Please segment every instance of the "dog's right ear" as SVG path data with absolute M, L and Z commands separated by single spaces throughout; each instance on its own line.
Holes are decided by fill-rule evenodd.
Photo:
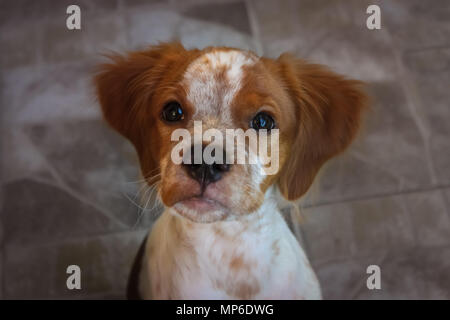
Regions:
M 180 43 L 163 43 L 143 51 L 131 52 L 125 56 L 115 55 L 110 55 L 111 62 L 101 65 L 97 74 L 94 80 L 98 97 L 104 117 L 109 124 L 116 130 L 131 141 L 134 144 L 139 154 L 142 150 L 142 142 L 143 138 L 139 128 L 143 128 L 139 123 L 143 110 L 142 106 L 148 107 L 152 93 L 160 80 L 165 70 L 186 51 Z

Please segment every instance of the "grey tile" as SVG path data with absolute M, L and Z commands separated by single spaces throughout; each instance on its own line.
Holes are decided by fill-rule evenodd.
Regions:
M 385 29 L 373 31 L 366 28 L 366 1 L 307 1 L 282 1 L 280 6 L 276 2 L 264 1 L 255 1 L 254 6 L 264 48 L 267 56 L 276 57 L 284 52 L 291 52 L 299 57 L 314 61 L 328 66 L 337 72 L 365 81 L 395 80 L 396 66 L 389 35 Z M 277 19 L 269 18 L 274 16 L 282 17 Z
M 85 22 L 83 31 L 86 35 L 85 41 L 86 51 L 88 59 L 96 61 L 98 60 L 99 56 L 112 52 L 123 52 L 130 49 L 128 45 L 128 35 L 127 33 L 128 27 L 125 23 L 125 13 L 118 11 L 120 12 L 115 12 L 108 15 L 100 15 Z
M 0 44 L 3 49 L 0 55 L 0 67 L 4 70 L 8 70 L 12 68 L 27 65 L 35 65 L 40 61 L 42 54 L 42 41 L 43 35 L 41 23 L 34 21 L 27 21 L 25 18 L 23 21 L 19 21 L 15 24 L 7 26 L 3 26 L 0 35 Z M 16 24 L 21 24 L 19 29 Z
M 208 46 L 225 46 L 236 47 L 244 49 L 256 49 L 255 40 L 249 35 L 234 28 L 218 23 L 190 18 L 182 15 L 182 9 L 178 10 L 174 10 L 166 6 L 150 6 L 145 7 L 132 7 L 127 10 L 126 19 L 129 35 L 129 47 L 134 49 L 138 48 L 141 49 L 161 41 L 172 41 L 179 40 L 188 48 L 202 48 Z
M 325 206 L 309 208 L 302 210 L 304 217 L 304 222 L 301 226 L 302 233 L 308 255 L 312 261 L 323 261 L 334 260 L 340 258 L 347 258 L 351 256 L 354 249 L 353 233 L 351 215 L 345 209 L 345 204 L 338 206 Z
M 125 21 L 129 35 L 127 36 L 129 49 L 142 49 L 159 42 L 164 42 L 177 40 L 176 31 L 180 24 L 182 17 L 172 10 L 170 10 L 166 7 L 161 7 L 142 6 L 138 7 L 131 7 L 126 10 Z
M 367 82 L 367 93 L 371 98 L 371 109 L 367 112 L 359 138 L 345 154 L 329 162 L 304 202 L 309 205 L 352 199 L 362 198 L 375 195 L 386 195 L 390 193 L 429 187 L 432 183 L 433 169 L 425 145 L 425 140 L 411 111 L 408 93 L 400 84 L 402 73 L 397 64 L 396 56 L 387 30 L 372 31 L 366 28 L 366 9 L 370 1 L 337 1 L 282 1 L 281 3 L 268 1 L 257 1 L 253 2 L 265 53 L 274 57 L 285 51 L 289 51 L 299 57 L 326 65 L 336 72 Z
M 262 41 L 266 50 L 273 51 L 275 41 L 285 38 L 297 39 L 297 42 L 301 42 L 301 47 L 312 47 L 317 40 L 323 38 L 326 33 L 326 29 L 323 22 L 326 21 L 326 25 L 331 29 L 340 24 L 348 21 L 346 12 L 339 7 L 339 1 L 304 1 L 286 0 L 277 2 L 268 0 L 253 1 L 253 6 L 257 19 Z M 269 52 L 273 55 L 279 54 L 281 52 Z
M 399 252 L 410 248 L 415 245 L 415 241 L 413 231 L 413 227 L 401 197 L 397 196 L 361 201 L 356 201 L 351 204 L 355 249 L 355 255 L 381 253 L 388 251 Z
M 405 250 L 404 252 L 398 253 L 388 253 L 381 255 L 373 254 L 358 258 L 333 261 L 321 264 L 312 263 L 321 284 L 324 299 L 348 299 L 371 300 L 412 299 L 430 299 L 426 285 L 427 279 L 423 271 L 426 264 L 414 250 Z M 366 282 L 372 273 L 367 273 L 367 268 L 371 265 L 377 265 L 380 269 L 381 289 L 369 289 Z
M 180 29 L 180 37 L 183 43 L 189 48 L 203 48 L 209 46 L 224 46 L 254 51 L 257 51 L 257 46 L 253 38 L 245 34 L 239 33 L 222 27 L 194 21 L 187 21 Z
M 4 185 L 4 203 L 2 211 L 5 228 L 4 240 L 5 244 L 26 244 L 58 241 L 65 238 L 77 237 L 120 230 L 123 228 L 94 208 L 81 202 L 63 190 L 55 186 L 48 185 L 30 180 L 21 180 Z
M 445 0 L 441 0 L 433 1 L 433 5 L 419 0 L 400 0 L 398 1 L 384 1 L 382 7 L 382 18 L 385 24 L 389 29 L 393 36 L 395 43 L 404 49 L 420 48 L 425 47 L 446 45 L 450 45 L 450 25 L 447 20 L 450 14 L 450 3 Z
M 450 93 L 448 89 L 448 83 L 450 83 L 450 45 L 449 47 L 437 49 L 428 49 L 406 52 L 403 57 L 404 64 L 407 70 L 407 75 L 411 81 L 411 93 L 416 99 L 418 117 L 422 123 L 433 162 L 437 183 L 440 185 L 448 185 L 450 181 L 450 138 L 450 125 L 447 120 L 450 115 L 449 100 L 450 102 Z
M 63 64 L 47 66 L 15 68 L 9 72 L 1 74 L 2 92 L 2 129 L 16 128 L 26 123 L 47 122 L 58 121 L 66 119 L 85 119 L 100 118 L 100 111 L 95 101 L 92 84 L 93 64 L 88 61 L 82 61 L 74 64 Z
M 408 93 L 403 90 L 401 86 L 391 82 L 381 82 L 379 83 L 369 83 L 368 90 L 372 102 L 371 107 L 373 112 L 369 111 L 367 115 L 366 129 L 368 134 L 364 137 L 364 127 L 362 133 L 362 140 L 358 141 L 358 152 L 365 155 L 366 159 L 373 159 L 375 165 L 388 171 L 392 176 L 396 177 L 399 191 L 430 187 L 432 183 L 432 173 L 431 164 L 426 154 L 425 142 L 416 119 L 412 113 L 407 97 Z
M 162 5 L 160 4 L 166 5 L 170 3 L 172 1 L 170 0 L 130 0 L 125 2 L 122 4 L 128 7 L 133 7 L 147 5 L 152 5 L 157 4 Z
M 447 210 L 447 211 L 450 215 L 450 188 L 446 188 L 442 190 L 442 195 L 443 193 L 444 200 Z
M 81 30 L 70 30 L 66 28 L 65 21 L 66 17 L 62 16 L 57 19 L 49 21 L 50 22 L 43 24 L 44 32 L 47 36 L 43 40 L 42 59 L 48 63 L 55 63 L 75 61 L 79 60 L 81 58 L 86 58 L 87 56 L 85 40 L 87 34 L 84 29 L 84 20 L 82 20 Z
M 450 259 L 448 253 L 450 226 L 443 195 L 450 197 L 447 191 L 436 190 L 341 203 L 305 209 L 306 221 L 302 226 L 306 241 L 308 254 L 321 282 L 325 299 L 419 299 L 448 298 L 450 284 L 446 281 Z M 380 265 L 382 278 L 382 290 L 368 290 L 365 284 L 367 277 L 365 269 L 371 264 Z
M 425 288 L 424 293 L 427 299 L 443 299 L 447 300 L 450 299 L 450 247 L 437 247 L 435 248 L 430 248 L 422 250 L 421 249 L 419 258 L 423 265 L 423 270 L 425 282 Z
M 311 190 L 304 199 L 305 204 L 310 205 L 369 197 L 375 195 L 386 195 L 407 190 L 415 190 L 432 186 L 430 162 L 426 155 L 426 151 L 423 138 L 414 119 L 411 115 L 406 97 L 402 89 L 398 84 L 391 82 L 376 82 L 368 84 L 368 91 L 372 101 L 370 109 L 364 117 L 361 131 L 357 139 L 349 149 L 342 155 L 330 160 L 317 178 Z
M 117 0 L 98 0 L 94 1 L 84 0 L 73 1 L 67 0 L 53 1 L 55 0 L 43 0 L 39 1 L 27 0 L 18 0 L 13 2 L 3 1 L 0 5 L 1 18 L 1 23 L 5 25 L 14 24 L 16 25 L 25 21 L 36 20 L 62 19 L 63 25 L 65 28 L 65 19 L 69 16 L 66 12 L 68 6 L 74 4 L 79 5 L 81 12 L 82 20 L 85 18 L 89 19 L 97 15 L 102 15 L 116 10 L 118 2 Z
M 296 39 L 296 47 L 291 51 L 301 58 L 307 59 L 311 61 L 326 65 L 336 72 L 343 74 L 349 77 L 365 81 L 377 82 L 386 81 L 395 81 L 397 73 L 397 68 L 392 49 L 387 32 L 383 30 L 375 32 L 362 27 L 352 26 L 343 26 L 345 27 L 334 29 L 327 29 L 327 33 L 321 38 L 317 39 L 315 43 L 308 47 L 304 45 L 301 39 Z
M 327 300 L 344 299 L 353 299 L 352 294 L 363 286 L 365 286 L 365 279 L 366 273 L 365 273 L 367 266 L 365 262 L 353 260 L 339 260 L 320 264 L 313 263 L 312 266 L 315 271 L 321 286 L 323 299 Z
M 169 0 L 173 7 L 182 8 L 199 5 L 212 4 L 222 4 L 238 2 L 240 0 Z M 135 0 L 138 1 L 146 1 L 144 0 Z
M 3 182 L 21 179 L 32 176 L 37 176 L 46 181 L 54 181 L 46 166 L 46 161 L 34 147 L 30 140 L 19 125 L 16 128 L 4 129 L 0 138 L 0 141 L 2 150 L 7 150 L 7 152 L 0 152 L 0 169 Z
M 82 17 L 87 19 L 96 18 L 109 13 L 117 11 L 118 7 L 118 0 L 97 0 L 93 1 L 85 0 L 77 0 L 76 2 L 69 0 L 58 0 L 60 1 L 47 0 L 46 6 L 47 10 L 47 14 L 51 17 L 61 16 L 65 18 L 69 15 L 66 14 L 67 7 L 73 4 L 79 5 L 81 11 Z
M 48 63 L 69 62 L 76 62 L 82 59 L 88 59 L 92 60 L 101 54 L 108 53 L 111 51 L 120 51 L 127 48 L 127 32 L 124 17 L 120 11 L 113 11 L 106 14 L 97 13 L 81 19 L 81 30 L 70 30 L 66 28 L 66 16 L 59 16 L 55 19 L 50 20 L 43 25 L 45 36 L 43 40 L 43 60 Z
M 132 263 L 138 248 L 146 232 L 129 232 L 119 234 L 90 238 L 84 240 L 65 242 L 49 245 L 17 246 L 11 245 L 6 247 L 5 256 L 5 290 L 4 294 L 6 299 L 18 299 L 37 298 L 41 299 L 58 298 L 78 298 L 113 297 L 118 298 L 118 292 L 124 299 L 126 282 Z M 67 277 L 66 270 L 69 265 L 78 265 L 81 270 L 81 290 L 68 290 L 66 286 Z
M 364 285 L 360 290 L 356 291 L 353 298 L 358 299 L 449 299 L 450 287 L 450 283 L 448 275 L 450 270 L 450 251 L 448 247 L 441 247 L 415 248 L 399 253 L 388 253 L 378 264 L 381 270 L 381 290 L 367 290 Z
M 257 51 L 256 40 L 246 33 L 239 32 L 229 27 L 217 24 L 185 18 L 181 22 L 177 30 L 176 35 L 187 48 L 203 48 L 209 46 L 224 46 L 237 48 L 247 50 Z
M 91 202 L 103 208 L 121 222 L 131 227 L 137 223 L 139 211 L 137 206 L 128 199 L 124 193 L 124 183 L 139 180 L 139 168 L 136 154 L 130 143 L 106 126 L 102 121 L 93 120 L 91 121 L 69 121 L 57 123 L 50 125 L 35 125 L 28 127 L 27 132 L 30 138 L 54 169 L 59 178 L 70 188 Z M 131 188 L 132 193 L 137 189 Z
M 305 245 L 303 233 L 300 226 L 303 222 L 304 218 L 301 211 L 298 211 L 293 208 L 286 207 L 281 209 L 281 213 L 283 217 L 291 232 L 293 233 L 297 240 L 300 244 L 302 248 L 305 248 Z
M 436 190 L 434 191 L 407 194 L 403 195 L 403 198 L 410 215 L 411 221 L 414 227 L 414 231 L 418 246 L 419 245 L 425 247 L 450 245 L 450 217 L 445 202 L 442 190 Z
M 10 69 L 17 66 L 32 65 L 44 62 L 56 63 L 66 61 L 78 61 L 82 58 L 89 58 L 92 54 L 102 50 L 122 48 L 126 41 L 126 32 L 123 18 L 117 8 L 117 1 L 112 0 L 94 1 L 78 1 L 81 11 L 81 30 L 68 30 L 66 26 L 66 9 L 74 1 L 57 1 L 43 0 L 38 6 L 35 1 L 15 1 L 14 4 L 6 5 L 5 11 L 10 13 L 4 25 L 0 38 L 3 47 L 8 48 L 0 57 L 0 66 Z
M 305 222 L 302 226 L 302 230 L 305 237 L 307 251 L 312 260 L 318 263 L 340 259 L 345 259 L 370 255 L 381 255 L 388 251 L 400 252 L 415 245 L 413 230 L 407 211 L 400 196 L 389 196 L 387 197 L 365 200 L 360 200 L 308 208 L 303 211 L 305 215 Z
M 23 0 L 19 0 L 15 1 L 0 1 L 0 26 L 2 27 L 15 25 L 16 26 L 21 23 L 32 20 L 38 20 L 46 17 L 47 7 L 45 3 L 43 6 L 43 1 Z
M 207 21 L 228 26 L 242 33 L 251 34 L 251 31 L 246 7 L 244 2 L 241 1 L 237 2 L 213 3 L 202 4 L 190 7 L 183 11 L 183 15 L 194 19 Z
M 414 251 L 407 251 L 399 254 L 389 254 L 378 264 L 381 272 L 381 289 L 368 290 L 365 283 L 358 292 L 355 293 L 354 299 L 381 299 L 385 300 L 400 299 L 427 299 L 429 298 L 425 292 L 425 283 L 426 279 L 423 274 L 423 264 Z M 370 274 L 366 274 L 365 281 Z
M 422 278 L 416 276 L 421 271 L 410 263 L 415 260 L 410 258 L 397 257 L 390 259 L 377 255 L 370 255 L 362 258 L 334 261 L 324 264 L 313 265 L 321 284 L 324 299 L 360 299 L 367 300 L 390 299 L 418 299 L 419 286 L 423 286 Z M 367 273 L 367 268 L 372 265 L 380 266 L 381 280 L 381 289 L 369 289 L 367 286 L 367 280 L 371 274 Z
M 136 161 L 124 167 L 104 165 L 105 156 L 97 152 L 79 153 L 80 145 L 72 145 L 77 138 L 81 144 L 91 143 L 89 148 L 96 149 L 99 145 L 111 149 L 105 152 L 116 160 L 120 158 L 119 153 L 125 148 L 132 158 L 134 152 L 126 141 L 114 133 L 101 122 L 97 120 L 85 126 L 76 124 L 76 120 L 100 118 L 99 109 L 93 94 L 91 64 L 78 63 L 47 67 L 41 69 L 23 68 L 4 75 L 5 90 L 2 99 L 5 107 L 2 111 L 2 144 L 11 151 L 2 153 L 2 168 L 8 181 L 30 176 L 37 176 L 41 179 L 48 180 L 48 171 L 57 166 L 56 174 L 61 171 L 64 180 L 68 177 L 69 185 L 77 192 L 86 196 L 100 206 L 104 204 L 119 216 L 120 220 L 128 221 L 130 225 L 134 225 L 138 219 L 137 207 L 128 200 L 123 193 L 128 193 L 134 199 L 137 187 L 123 189 L 123 183 L 138 180 L 138 167 Z M 69 172 L 75 168 L 89 170 L 79 164 L 88 165 L 92 159 L 85 154 L 96 155 L 97 174 L 104 178 L 102 185 L 97 184 L 103 180 L 98 175 L 96 179 L 92 171 L 79 174 L 85 177 L 77 184 L 77 177 Z M 33 131 L 36 123 L 54 123 L 58 129 L 49 132 L 47 137 L 51 142 L 35 137 L 39 130 Z M 88 138 L 87 133 L 79 130 L 88 126 L 93 130 L 90 134 L 100 137 L 101 143 Z M 49 157 L 52 143 L 59 150 L 58 159 Z M 65 153 L 83 159 L 77 163 L 78 159 L 65 159 Z M 73 123 L 65 129 L 61 121 Z M 24 126 L 28 128 L 25 135 L 21 130 Z M 113 144 L 105 146 L 104 141 L 109 141 Z M 40 148 L 45 142 L 48 149 Z M 129 163 L 124 157 L 121 164 Z M 149 220 L 146 214 L 143 221 Z M 112 184 L 110 179 L 117 179 Z M 79 133 L 73 136 L 72 131 Z M 74 139 L 67 139 L 71 135 Z M 93 184 L 91 180 L 98 181 Z M 86 185 L 85 189 L 80 185 Z

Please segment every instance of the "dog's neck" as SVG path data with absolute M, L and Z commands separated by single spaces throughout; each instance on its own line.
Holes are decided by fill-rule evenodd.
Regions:
M 178 230 L 183 233 L 190 236 L 193 241 L 197 237 L 201 242 L 205 233 L 215 232 L 219 236 L 225 236 L 232 237 L 240 235 L 244 233 L 252 234 L 253 236 L 257 233 L 261 234 L 266 233 L 273 232 L 276 226 L 275 222 L 280 220 L 282 217 L 275 192 L 272 188 L 269 188 L 266 193 L 262 205 L 254 212 L 243 215 L 231 220 L 220 221 L 209 223 L 196 223 L 180 216 L 170 208 L 166 208 L 166 213 L 170 214 L 174 217 L 174 221 Z
M 315 277 L 303 252 L 294 236 L 290 231 L 279 209 L 276 196 L 269 190 L 261 207 L 256 211 L 234 220 L 209 223 L 196 223 L 175 214 L 168 208 L 156 222 L 148 239 L 146 263 L 141 292 L 148 298 L 164 299 L 168 298 L 183 299 L 221 299 L 316 298 L 320 297 L 320 291 Z

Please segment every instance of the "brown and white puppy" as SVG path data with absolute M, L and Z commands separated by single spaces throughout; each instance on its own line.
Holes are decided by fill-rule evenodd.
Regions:
M 321 299 L 320 286 L 302 249 L 284 221 L 277 205 L 279 194 L 288 200 L 297 200 L 307 191 L 320 168 L 326 161 L 346 148 L 357 133 L 360 121 L 360 115 L 366 104 L 366 97 L 361 90 L 361 82 L 346 79 L 322 66 L 308 63 L 285 53 L 275 60 L 259 57 L 248 51 L 222 47 L 188 50 L 178 43 L 163 43 L 143 51 L 133 52 L 125 56 L 114 56 L 110 64 L 103 65 L 95 80 L 98 95 L 105 119 L 114 128 L 133 143 L 139 156 L 142 173 L 149 185 L 157 181 L 158 195 L 166 209 L 155 223 L 146 242 L 139 279 L 139 291 L 143 298 L 164 299 Z M 260 125 L 267 129 L 279 129 L 279 169 L 275 174 L 265 175 L 252 164 L 236 164 L 221 166 L 203 164 L 194 166 L 171 162 L 171 152 L 176 143 L 170 137 L 175 129 L 184 128 L 192 132 L 196 120 L 202 121 L 203 129 L 214 128 L 219 130 L 240 128 L 244 130 Z

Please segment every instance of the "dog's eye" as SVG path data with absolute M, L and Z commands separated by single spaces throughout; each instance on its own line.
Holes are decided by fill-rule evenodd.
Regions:
M 256 130 L 265 129 L 269 131 L 274 128 L 275 128 L 275 122 L 273 118 L 268 114 L 264 112 L 260 112 L 252 119 L 251 123 L 251 127 Z
M 165 121 L 172 122 L 178 121 L 184 119 L 184 114 L 180 104 L 177 102 L 173 101 L 166 104 L 162 112 L 162 116 Z

